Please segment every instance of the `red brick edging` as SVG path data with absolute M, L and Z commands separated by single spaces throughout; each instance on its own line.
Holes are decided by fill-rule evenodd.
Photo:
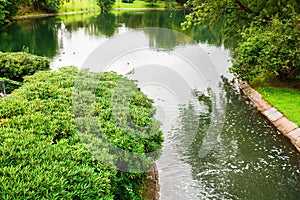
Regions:
M 248 98 L 254 103 L 257 108 L 282 134 L 291 140 L 292 143 L 300 153 L 300 128 L 295 124 L 289 120 L 281 113 L 275 108 L 273 107 L 265 101 L 259 93 L 255 90 L 247 83 L 243 81 L 239 81 L 239 87 Z

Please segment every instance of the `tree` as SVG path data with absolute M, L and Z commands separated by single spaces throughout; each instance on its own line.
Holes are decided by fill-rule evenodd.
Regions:
M 264 27 L 255 25 L 253 25 L 242 32 L 242 36 L 243 40 L 238 47 L 234 49 L 233 54 L 234 60 L 230 71 L 246 80 L 251 80 L 258 77 L 265 79 L 276 77 L 281 80 L 290 79 L 300 79 L 300 40 L 299 27 L 300 19 L 296 15 L 292 15 L 291 18 L 284 20 L 273 18 L 269 26 Z
M 51 13 L 56 12 L 60 9 L 61 4 L 63 4 L 65 0 L 29 0 L 31 4 L 32 3 L 34 5 L 35 9 L 36 9 L 40 10 L 38 9 L 44 10 Z
M 0 26 L 3 22 L 4 23 L 6 16 L 8 13 L 7 9 L 6 11 L 5 9 L 7 2 L 6 0 L 0 0 Z
M 229 38 L 233 35 L 238 35 L 238 39 L 237 47 L 233 49 L 232 53 L 233 59 L 233 64 L 231 71 L 235 74 L 247 80 L 251 80 L 257 77 L 276 77 L 281 79 L 292 78 L 300 78 L 299 60 L 300 24 L 300 14 L 299 16 L 300 5 L 297 0 L 270 0 L 266 1 L 262 0 L 190 0 L 187 4 L 191 11 L 186 17 L 186 21 L 182 25 L 185 29 L 193 25 L 209 26 L 219 21 L 220 19 L 225 18 L 226 20 L 223 30 L 225 38 Z
M 283 8 L 288 8 L 295 9 L 299 10 L 299 5 L 297 4 L 297 0 L 270 0 L 266 1 L 262 0 L 217 0 L 219 1 L 211 0 L 189 0 L 186 5 L 192 11 L 186 17 L 186 22 L 182 25 L 187 28 L 193 24 L 200 25 L 204 25 L 215 22 L 221 17 L 226 16 L 229 24 L 235 26 L 240 26 L 245 27 L 245 23 L 250 23 L 251 21 L 264 20 L 267 24 L 273 16 L 277 16 L 280 18 L 286 18 L 291 10 L 285 9 Z
M 111 9 L 115 2 L 115 0 L 98 0 L 98 2 L 97 2 L 100 7 L 101 12 L 106 12 L 110 10 L 111 10 Z

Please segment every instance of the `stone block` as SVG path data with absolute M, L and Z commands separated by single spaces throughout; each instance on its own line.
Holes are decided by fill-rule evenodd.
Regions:
M 294 143 L 294 144 L 297 148 L 298 150 L 300 147 L 300 139 L 297 140 L 292 142 Z
M 288 133 L 296 129 L 297 128 L 297 124 L 296 126 L 293 122 L 289 121 L 287 123 L 281 124 L 276 128 L 284 134 L 284 135 L 288 135 Z
M 262 113 L 266 116 L 268 116 L 276 112 L 278 110 L 276 109 L 272 107 L 272 108 L 269 109 Z
M 242 81 L 242 82 L 239 83 L 240 90 L 241 88 L 242 90 L 251 86 L 247 83 Z
M 282 124 L 288 123 L 289 121 L 286 117 L 282 117 L 277 120 L 273 122 L 275 123 L 272 123 L 277 127 Z
M 275 112 L 267 116 L 270 121 L 273 122 L 277 120 L 282 117 L 283 117 L 282 113 L 281 113 L 278 111 Z
M 300 128 L 297 128 L 293 130 L 289 132 L 288 131 L 287 137 L 291 139 L 292 140 L 300 140 Z
M 262 97 L 257 91 L 253 90 L 252 91 L 249 97 L 249 98 L 255 101 L 256 103 L 256 101 L 260 101 L 262 98 Z
M 271 108 L 272 106 L 262 99 L 256 102 L 255 103 L 255 104 L 260 111 L 262 112 L 267 110 Z
M 246 88 L 245 88 L 242 90 L 244 94 L 248 96 L 252 91 L 252 88 L 250 87 Z

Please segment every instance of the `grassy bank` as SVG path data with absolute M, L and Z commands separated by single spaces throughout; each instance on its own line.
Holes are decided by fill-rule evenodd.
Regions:
M 174 3 L 167 4 L 163 1 L 158 1 L 152 5 L 153 4 L 140 0 L 136 0 L 132 3 L 123 3 L 122 0 L 116 0 L 116 2 L 114 6 L 113 7 L 114 9 L 123 8 L 127 9 L 130 8 L 177 8 L 181 8 L 180 4 Z M 96 0 L 84 0 L 80 1 L 70 0 L 72 1 L 68 2 L 61 6 L 61 8 L 59 11 L 60 13 L 67 12 L 82 11 L 95 10 L 99 10 L 99 7 Z
M 81 11 L 98 10 L 99 10 L 99 7 L 96 2 L 98 1 L 94 0 L 83 0 L 79 1 L 71 0 L 69 2 L 65 2 L 61 7 L 59 11 L 59 13 L 68 12 Z
M 116 2 L 112 8 L 116 10 L 121 9 L 127 10 L 125 9 L 166 9 L 164 8 L 171 9 L 182 9 L 183 7 L 179 4 L 175 2 L 171 2 L 167 3 L 164 1 L 158 1 L 154 4 L 148 3 L 142 0 L 136 0 L 132 3 L 123 3 L 122 0 L 116 0 Z M 84 0 L 78 1 L 72 0 L 68 2 L 66 2 L 62 5 L 61 6 L 58 12 L 59 13 L 64 14 L 62 13 L 78 12 L 99 11 L 100 9 L 98 5 L 96 0 Z M 15 18 L 27 18 L 33 16 L 41 16 L 45 14 L 49 14 L 42 10 L 34 10 L 32 7 L 28 6 L 25 6 L 21 7 Z M 52 14 L 54 13 L 49 13 Z
M 276 108 L 285 115 L 288 119 L 292 121 L 299 126 L 300 126 L 300 91 L 299 89 L 291 88 L 287 86 L 283 86 L 263 85 L 256 85 L 255 88 L 261 94 L 265 100 L 269 102 L 272 106 Z

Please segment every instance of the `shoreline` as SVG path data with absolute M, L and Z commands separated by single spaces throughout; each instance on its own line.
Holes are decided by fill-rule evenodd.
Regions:
M 263 115 L 274 125 L 279 132 L 289 139 L 294 146 L 300 154 L 300 128 L 294 123 L 285 117 L 282 113 L 272 106 L 266 101 L 263 99 L 262 95 L 250 86 L 247 82 L 243 81 L 239 81 L 238 84 L 239 87 L 246 96 L 253 102 L 255 106 L 260 112 Z
M 159 195 L 160 187 L 159 182 L 158 171 L 157 167 L 156 162 L 154 162 L 151 167 L 149 172 L 148 173 L 149 175 L 145 183 L 145 186 L 142 193 L 142 198 L 146 200 L 159 200 Z
M 68 12 L 58 13 L 50 13 L 42 14 L 26 15 L 16 16 L 11 19 L 13 20 L 27 19 L 36 18 L 49 17 L 54 16 L 58 16 L 71 15 L 80 14 L 101 12 L 100 9 L 99 10 L 95 10 L 79 11 Z M 181 10 L 179 9 L 161 8 L 113 8 L 112 11 L 120 11 L 122 10 L 135 11 L 154 10 Z

